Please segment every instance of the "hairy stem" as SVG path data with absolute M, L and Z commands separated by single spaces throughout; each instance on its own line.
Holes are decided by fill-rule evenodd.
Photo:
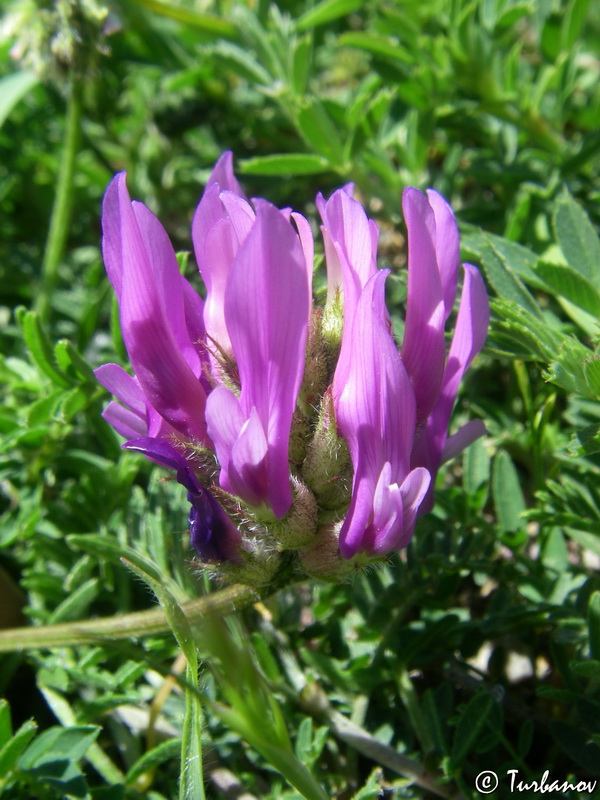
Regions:
M 94 644 L 132 638 L 141 638 L 168 632 L 170 628 L 164 613 L 160 607 L 152 610 L 80 622 L 64 623 L 46 626 L 16 628 L 0 631 L 0 652 L 69 646 L 83 644 Z M 182 605 L 182 609 L 191 624 L 198 624 L 208 611 L 225 615 L 246 607 L 277 591 L 278 586 L 269 586 L 258 589 L 236 584 L 211 594 L 191 601 Z

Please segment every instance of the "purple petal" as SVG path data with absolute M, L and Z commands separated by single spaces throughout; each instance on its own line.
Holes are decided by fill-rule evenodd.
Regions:
M 130 375 L 120 366 L 113 363 L 109 363 L 101 366 L 93 371 L 98 381 L 123 404 L 143 420 L 146 418 L 146 402 L 141 388 L 138 381 Z
M 225 490 L 231 493 L 235 493 L 229 478 L 229 473 L 232 449 L 238 437 L 245 420 L 244 415 L 240 407 L 239 401 L 232 391 L 222 385 L 215 388 L 207 398 L 206 414 L 208 433 L 214 444 L 217 458 L 221 467 L 220 484 Z
M 352 317 L 361 291 L 377 269 L 376 261 L 378 229 L 374 222 L 369 220 L 362 206 L 343 189 L 338 189 L 326 203 L 320 195 L 317 199 L 317 205 L 323 221 L 323 231 L 327 261 L 328 279 L 328 301 L 343 282 L 344 300 L 344 313 Z
M 235 493 L 242 497 L 251 505 L 256 506 L 261 504 L 269 495 L 269 478 L 267 470 L 268 443 L 262 423 L 255 408 L 253 408 L 248 419 L 243 424 L 231 451 L 231 462 L 229 470 L 230 479 Z M 284 495 L 281 499 L 281 504 L 276 503 L 272 506 L 274 513 L 279 516 L 283 516 L 289 508 L 288 498 Z M 289 478 L 287 483 L 289 487 Z
M 224 308 L 224 299 L 226 287 L 233 258 L 252 226 L 255 216 L 253 211 L 241 192 L 236 191 L 235 187 L 230 192 L 231 181 L 227 180 L 228 185 L 224 187 L 214 181 L 207 186 L 193 219 L 192 232 L 196 260 L 207 290 L 204 312 L 204 321 L 207 333 L 226 351 L 230 352 L 231 344 L 225 321 Z M 231 178 L 235 181 L 235 186 L 239 189 L 231 171 L 231 157 L 224 163 Z M 223 170 L 215 168 L 213 175 L 221 176 L 224 180 Z M 215 363 L 213 371 L 215 378 L 219 379 L 219 369 Z
M 489 303 L 486 289 L 480 274 L 473 265 L 464 264 L 464 282 L 454 334 L 449 353 L 439 397 L 419 438 L 415 443 L 411 460 L 414 466 L 425 466 L 434 476 L 442 462 L 446 444 L 448 426 L 462 377 L 475 356 L 482 348 L 486 338 L 489 322 Z M 464 441 L 464 447 L 484 432 L 481 425 L 471 423 L 448 448 L 447 455 L 448 459 Z M 433 505 L 433 488 L 422 506 L 421 511 L 429 511 Z
M 411 482 L 406 484 L 415 426 L 415 401 L 412 387 L 386 323 L 384 295 L 387 271 L 379 271 L 367 284 L 357 305 L 354 320 L 345 320 L 345 326 L 351 323 L 348 335 L 344 334 L 340 356 L 334 377 L 333 391 L 338 428 L 348 443 L 354 470 L 351 502 L 340 532 L 340 550 L 347 559 L 360 550 L 375 553 L 390 552 L 406 534 L 408 521 L 404 519 L 405 491 L 409 493 L 409 508 L 421 498 Z M 428 477 L 424 469 L 414 480 L 425 481 Z
M 219 184 L 221 190 L 227 190 L 233 192 L 243 198 L 245 197 L 244 193 L 233 172 L 233 155 L 231 151 L 225 151 L 220 157 L 216 163 L 206 185 L 209 187 L 215 183 Z
M 119 434 L 127 439 L 142 437 L 148 433 L 148 428 L 146 420 L 128 408 L 121 405 L 115 401 L 111 401 L 102 412 L 102 416 L 114 429 Z
M 435 248 L 442 286 L 445 310 L 445 318 L 447 319 L 453 308 L 457 289 L 458 271 L 460 263 L 460 247 L 458 226 L 453 212 L 450 206 L 442 196 L 434 190 L 427 189 L 427 198 L 435 216 Z
M 488 432 L 482 420 L 471 420 L 460 428 L 456 433 L 447 438 L 441 455 L 441 464 L 454 458 L 470 445 L 483 436 L 487 435 Z
M 121 172 L 108 186 L 103 205 L 103 249 L 106 266 L 119 300 L 123 336 L 134 371 L 148 402 L 177 430 L 202 442 L 207 441 L 204 420 L 205 393 L 198 380 L 200 365 L 198 354 L 189 338 L 183 307 L 183 279 L 179 272 L 174 254 L 162 227 L 154 215 L 138 203 L 133 209 L 126 186 L 125 177 Z
M 289 479 L 288 449 L 291 422 L 303 375 L 306 340 L 310 305 L 306 273 L 306 261 L 298 236 L 279 210 L 264 201 L 257 201 L 257 220 L 233 260 L 225 297 L 225 318 L 239 372 L 241 388 L 239 407 L 234 407 L 233 399 L 227 397 L 225 413 L 216 400 L 226 396 L 222 391 L 207 407 L 208 427 L 213 433 L 222 470 L 221 486 L 235 485 L 239 495 L 252 504 L 266 502 L 278 517 L 286 513 L 292 501 Z M 267 455 L 262 459 L 263 440 L 267 443 Z M 230 420 L 223 419 L 229 412 Z
M 293 212 L 291 216 L 297 228 L 302 249 L 305 259 L 309 299 L 312 304 L 312 288 L 314 265 L 314 241 L 311 227 L 306 218 L 297 212 Z
M 445 344 L 444 331 L 445 313 L 441 279 L 437 261 L 435 245 L 435 220 L 434 213 L 425 196 L 416 189 L 406 188 L 403 194 L 403 208 L 408 236 L 408 289 L 404 337 L 402 347 L 402 358 L 413 385 L 417 404 L 417 419 L 422 422 L 430 412 L 437 398 L 443 377 L 445 356 Z
M 191 537 L 190 541 L 203 561 L 230 561 L 236 563 L 240 562 L 241 535 L 229 519 L 212 494 L 199 483 L 191 465 L 182 454 L 164 439 L 143 438 L 128 442 L 123 447 L 127 449 L 142 452 L 147 458 L 160 465 L 176 471 L 177 479 L 188 491 L 187 498 L 191 505 L 189 520 Z

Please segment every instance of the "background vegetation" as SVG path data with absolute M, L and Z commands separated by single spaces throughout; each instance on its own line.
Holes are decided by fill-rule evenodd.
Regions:
M 483 769 L 498 772 L 501 784 L 492 797 L 509 796 L 508 769 L 525 779 L 600 779 L 600 358 L 597 352 L 600 311 L 600 127 L 600 6 L 597 0 L 283 0 L 276 2 L 128 0 L 19 0 L 7 7 L 0 50 L 0 378 L 4 400 L 0 416 L 0 626 L 71 623 L 153 608 L 149 589 L 118 560 L 124 554 L 179 602 L 217 589 L 190 566 L 184 493 L 141 457 L 120 451 L 118 438 L 99 416 L 107 397 L 90 372 L 103 361 L 126 361 L 99 249 L 99 208 L 104 188 L 115 171 L 127 168 L 130 191 L 157 212 L 179 250 L 190 249 L 189 222 L 207 176 L 221 150 L 232 149 L 247 193 L 315 215 L 314 197 L 351 180 L 382 229 L 381 263 L 393 268 L 394 317 L 402 318 L 404 248 L 399 200 L 404 185 L 433 186 L 451 200 L 461 222 L 464 257 L 483 267 L 493 300 L 492 334 L 462 390 L 456 415 L 482 416 L 490 434 L 440 475 L 435 511 L 421 520 L 407 552 L 345 585 L 291 585 L 222 624 L 207 623 L 200 634 L 200 696 L 186 686 L 180 648 L 169 633 L 98 643 L 19 650 L 2 639 L 0 722 L 0 795 L 8 800 L 202 798 L 202 780 L 209 798 L 368 798 L 478 797 L 474 779 Z M 202 722 L 204 780 L 198 770 Z M 181 745 L 188 760 L 180 780 Z

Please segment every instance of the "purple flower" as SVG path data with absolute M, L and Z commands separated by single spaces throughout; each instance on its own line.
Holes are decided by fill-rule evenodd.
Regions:
M 440 194 L 407 189 L 402 200 L 408 233 L 408 292 L 404 340 L 399 352 L 385 304 L 386 270 L 377 269 L 378 228 L 353 197 L 351 184 L 335 192 L 328 201 L 318 196 L 327 266 L 328 288 L 325 313 L 312 307 L 313 237 L 308 221 L 289 209 L 280 210 L 260 198 L 249 203 L 233 174 L 231 153 L 225 153 L 214 167 L 191 225 L 194 250 L 207 293 L 204 303 L 182 274 L 164 228 L 146 207 L 129 199 L 124 174 L 117 175 L 107 189 L 103 209 L 103 251 L 106 268 L 118 299 L 123 336 L 134 374 L 113 363 L 96 369 L 98 380 L 117 398 L 104 409 L 105 419 L 127 440 L 126 447 L 173 471 L 188 493 L 191 542 L 203 561 L 240 566 L 249 581 L 270 580 L 276 550 L 309 548 L 302 564 L 318 564 L 319 536 L 327 546 L 327 575 L 336 573 L 331 554 L 336 540 L 345 559 L 361 553 L 378 558 L 407 545 L 418 515 L 433 503 L 433 484 L 439 465 L 485 432 L 481 422 L 471 422 L 449 438 L 448 426 L 462 376 L 485 341 L 489 317 L 486 291 L 476 267 L 464 264 L 464 280 L 454 335 L 447 355 L 445 327 L 456 300 L 459 267 L 458 229 L 452 211 Z M 258 579 L 257 563 L 272 564 Z
M 204 357 L 200 342 L 203 336 L 202 301 L 180 273 L 175 255 L 166 233 L 157 219 L 143 204 L 131 201 L 127 190 L 124 173 L 119 173 L 107 188 L 103 206 L 103 252 L 106 269 L 118 299 L 123 337 L 136 378 L 135 383 L 129 382 L 114 364 L 109 372 L 105 366 L 98 379 L 109 386 L 130 413 L 127 417 L 130 424 L 135 424 L 134 415 L 143 420 L 145 400 L 147 432 L 153 436 L 166 424 L 183 436 L 204 444 L 208 443 L 205 418 L 206 392 L 201 378 Z M 117 413 L 113 406 L 108 412 L 109 422 L 115 420 Z M 138 433 L 141 427 L 134 425 Z
M 264 201 L 257 201 L 256 221 L 240 248 L 231 266 L 224 305 L 224 317 L 239 372 L 241 390 L 238 398 L 232 390 L 224 386 L 216 387 L 208 398 L 206 414 L 209 434 L 214 442 L 221 469 L 220 485 L 255 507 L 266 503 L 277 517 L 282 517 L 290 508 L 292 501 L 289 474 L 288 454 L 291 423 L 303 375 L 310 302 L 305 258 L 298 235 L 280 211 Z
M 387 271 L 378 271 L 367 283 L 359 298 L 353 318 L 344 322 L 344 337 L 333 385 L 336 416 L 340 432 L 348 443 L 354 469 L 354 475 L 350 505 L 340 532 L 340 551 L 348 559 L 360 550 L 375 555 L 387 554 L 406 545 L 411 537 L 418 507 L 429 487 L 430 473 L 422 467 L 410 471 L 410 455 L 415 429 L 415 398 L 409 379 L 385 320 L 384 288 Z
M 455 303 L 460 260 L 458 228 L 452 211 L 446 201 L 436 192 L 429 189 L 426 196 L 412 188 L 406 188 L 403 197 L 403 207 L 408 234 L 408 289 L 405 330 L 401 353 L 415 392 L 417 404 L 417 426 L 411 461 L 413 467 L 426 467 L 434 478 L 441 464 L 458 453 L 486 432 L 482 421 L 472 421 L 447 440 L 448 426 L 460 383 L 466 370 L 485 342 L 489 323 L 489 303 L 484 283 L 477 269 L 469 264 L 463 264 L 464 280 L 461 299 L 451 346 L 447 358 L 444 327 Z M 433 500 L 433 479 L 430 490 L 420 509 L 420 514 L 432 510 Z

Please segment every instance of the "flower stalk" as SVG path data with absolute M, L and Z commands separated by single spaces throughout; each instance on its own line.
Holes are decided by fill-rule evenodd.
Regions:
M 42 626 L 14 628 L 0 631 L 0 653 L 45 648 L 52 648 L 90 644 L 104 644 L 126 639 L 135 639 L 164 634 L 172 629 L 162 608 L 156 608 L 146 611 L 95 619 L 87 621 Z M 243 609 L 269 596 L 281 588 L 280 584 L 267 586 L 257 589 L 244 585 L 234 584 L 208 595 L 184 603 L 181 607 L 188 622 L 192 626 L 200 624 L 208 612 L 224 616 Z
M 57 185 L 42 266 L 41 285 L 37 300 L 36 308 L 43 323 L 47 322 L 50 314 L 51 298 L 57 283 L 59 268 L 64 252 L 70 224 L 73 201 L 74 178 L 76 158 L 79 151 L 82 108 L 83 83 L 74 70 L 69 84 L 65 134 Z

